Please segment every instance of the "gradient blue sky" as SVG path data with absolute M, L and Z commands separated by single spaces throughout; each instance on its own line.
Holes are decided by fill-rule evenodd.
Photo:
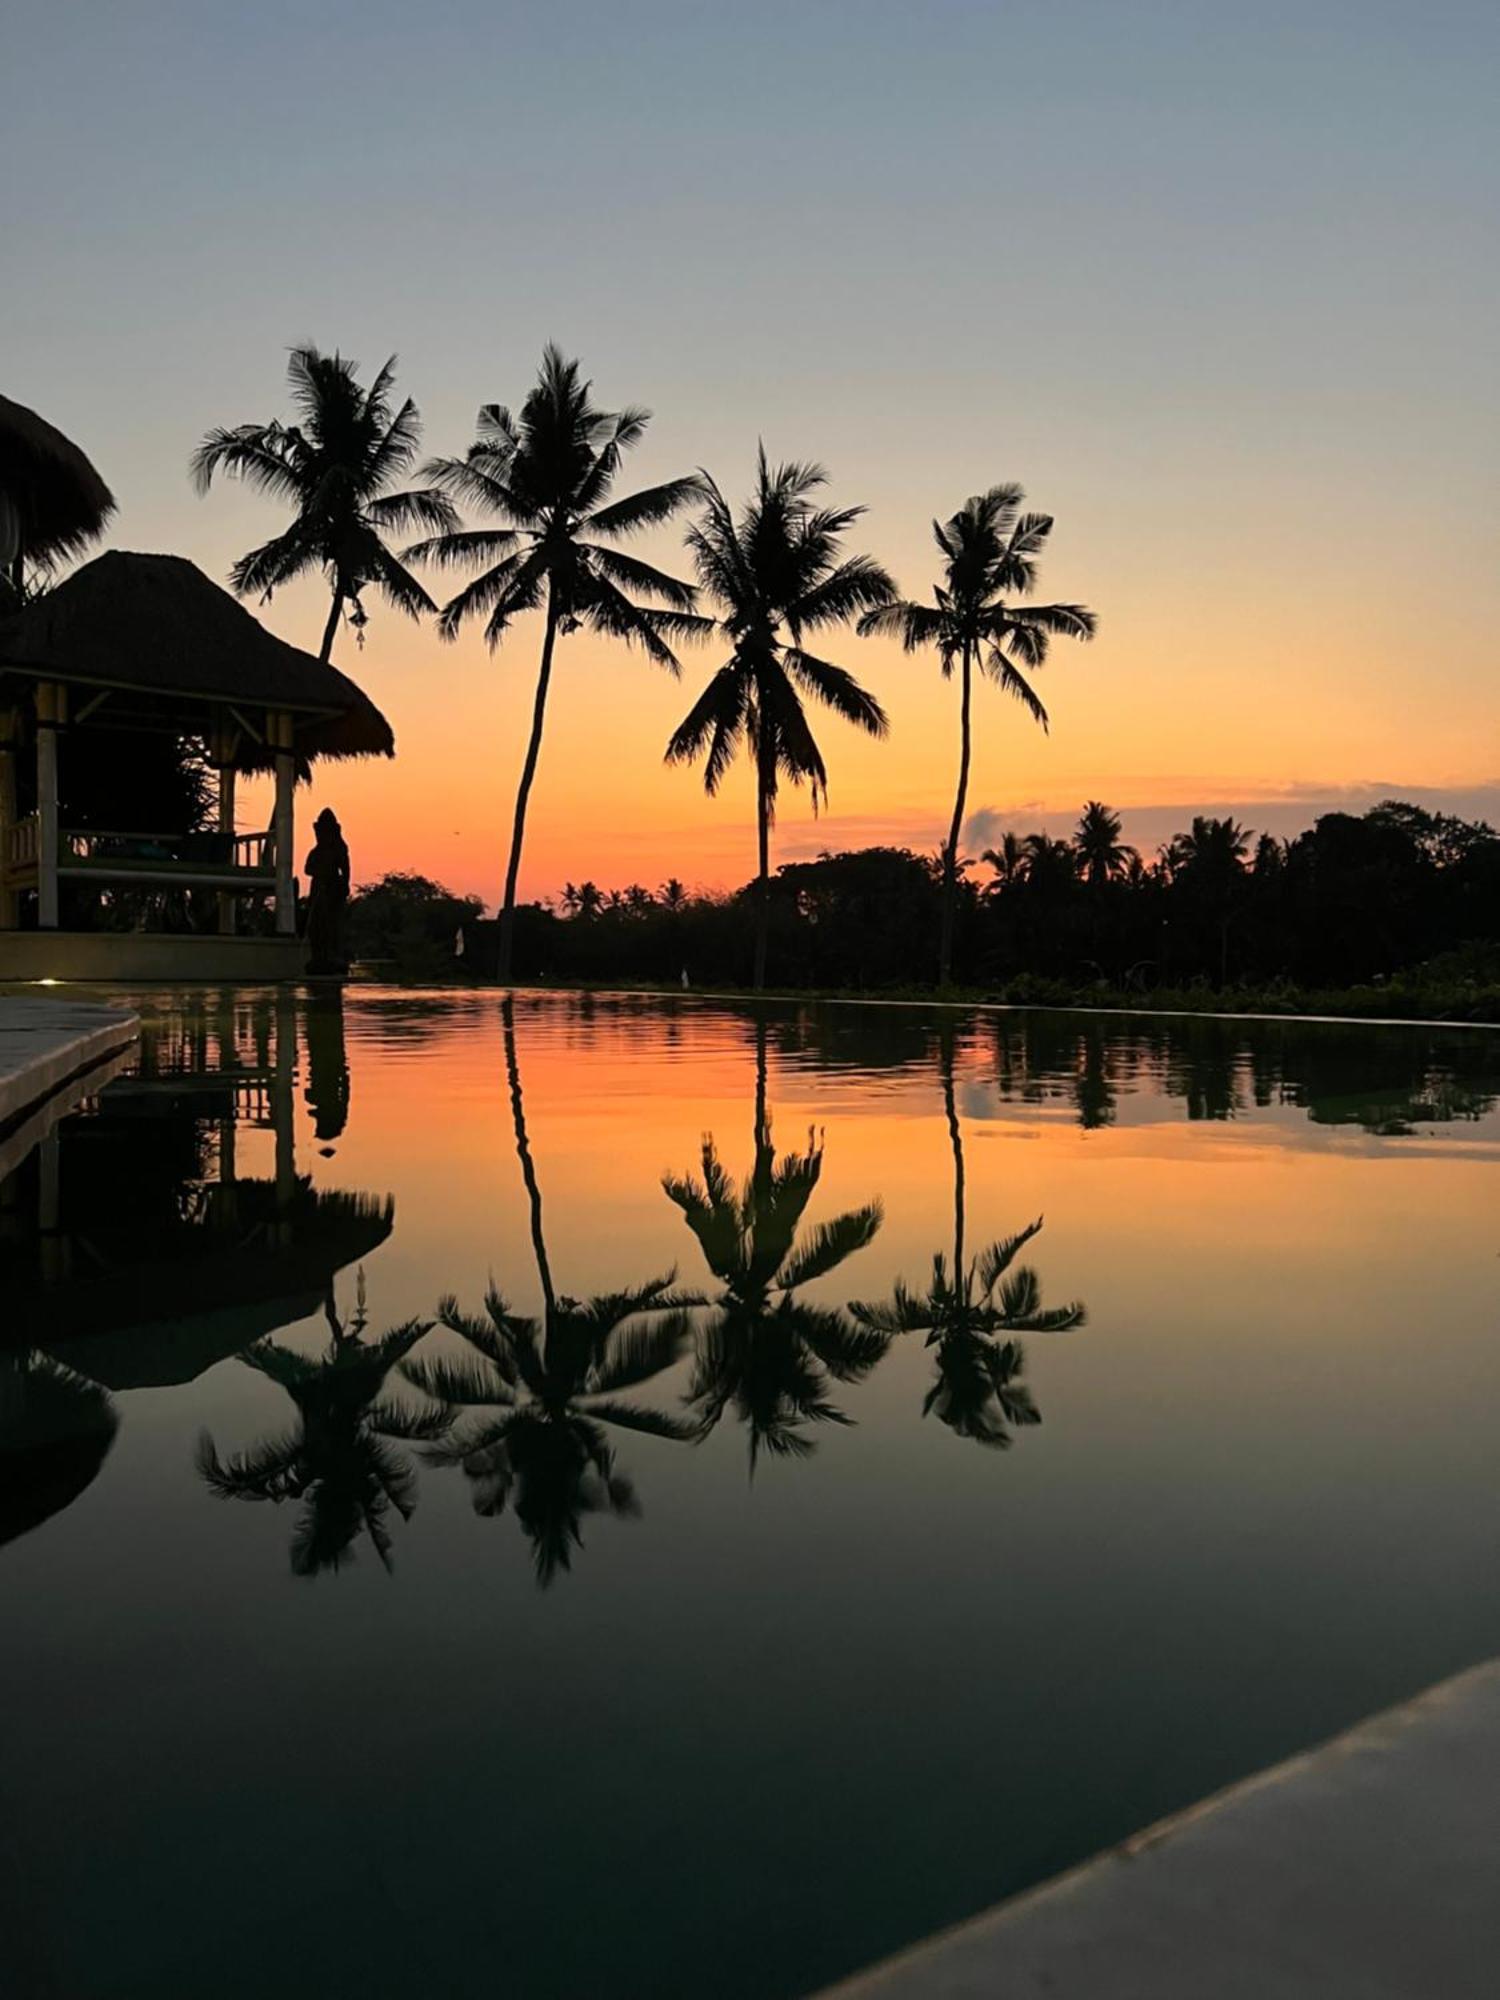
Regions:
M 376 363 L 395 350 L 434 449 L 461 449 L 481 399 L 519 400 L 547 337 L 582 355 L 605 402 L 643 401 L 659 413 L 637 465 L 641 481 L 701 463 L 738 489 L 755 445 L 828 462 L 837 496 L 869 503 L 864 539 L 914 592 L 930 583 L 927 520 L 996 478 L 1018 478 L 1059 521 L 1044 591 L 1097 606 L 1102 637 L 1049 667 L 1050 739 L 996 697 L 985 705 L 973 803 L 988 822 L 1064 825 L 1089 793 L 1172 822 L 1197 803 L 1233 803 L 1260 825 L 1307 817 L 1308 802 L 1389 789 L 1500 809 L 1495 656 L 1500 13 L 1493 5 L 929 4 L 511 6 L 11 4 L 0 74 L 0 184 L 9 190 L 0 380 L 84 441 L 121 498 L 118 545 L 181 550 L 217 575 L 279 516 L 232 486 L 195 500 L 184 464 L 206 427 L 280 412 L 285 347 L 306 338 Z M 476 638 L 450 650 L 373 604 L 368 647 L 339 653 L 392 715 L 403 752 L 393 770 L 336 773 L 322 782 L 350 822 L 360 869 L 417 864 L 494 894 L 535 656 L 524 630 L 493 666 Z M 567 875 L 740 878 L 752 864 L 747 802 L 737 786 L 709 806 L 690 774 L 661 771 L 660 745 L 690 697 L 629 656 L 579 640 L 562 663 L 524 888 L 545 894 Z M 879 833 L 934 844 L 953 777 L 952 698 L 929 664 L 853 643 L 840 653 L 879 689 L 896 729 L 884 748 L 827 729 L 834 809 L 821 828 L 791 799 L 782 813 L 782 856 Z M 289 637 L 316 643 L 315 594 L 290 593 L 268 616 Z

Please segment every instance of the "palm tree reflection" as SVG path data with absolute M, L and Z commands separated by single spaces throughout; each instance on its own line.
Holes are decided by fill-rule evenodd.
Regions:
M 530 1147 L 516 1044 L 513 1000 L 502 1002 L 504 1046 L 518 1158 L 528 1201 L 530 1233 L 543 1302 L 542 1319 L 518 1315 L 492 1286 L 482 1315 L 465 1314 L 451 1295 L 440 1303 L 438 1317 L 470 1350 L 455 1360 L 437 1356 L 402 1362 L 402 1374 L 439 1406 L 439 1440 L 424 1454 L 430 1463 L 459 1466 L 472 1483 L 475 1512 L 500 1515 L 509 1503 L 533 1546 L 537 1577 L 544 1586 L 571 1566 L 571 1549 L 582 1546 L 582 1520 L 588 1514 L 638 1515 L 641 1510 L 633 1484 L 617 1467 L 609 1427 L 680 1441 L 696 1435 L 698 1425 L 669 1413 L 618 1400 L 620 1393 L 651 1380 L 679 1360 L 688 1339 L 693 1298 L 674 1291 L 675 1271 L 630 1289 L 580 1300 L 557 1292 L 545 1237 L 542 1195 Z
M 267 1338 L 255 1342 L 238 1359 L 284 1389 L 297 1407 L 298 1427 L 223 1460 L 207 1431 L 199 1438 L 198 1471 L 217 1498 L 265 1502 L 301 1501 L 302 1509 L 291 1543 L 292 1572 L 306 1577 L 343 1566 L 363 1532 L 387 1571 L 392 1567 L 389 1513 L 409 1519 L 413 1510 L 415 1473 L 398 1443 L 435 1438 L 444 1427 L 443 1415 L 409 1409 L 383 1395 L 389 1374 L 429 1329 L 424 1321 L 412 1320 L 368 1342 L 364 1280 L 360 1275 L 355 1312 L 345 1325 L 339 1320 L 331 1289 L 325 1310 L 330 1329 L 330 1342 L 321 1356 L 307 1356 Z
M 991 1242 L 973 1261 L 965 1261 L 965 1160 L 954 1086 L 954 1039 L 951 1027 L 945 1030 L 940 1051 L 944 1099 L 954 1166 L 954 1231 L 951 1267 L 943 1252 L 934 1255 L 931 1281 L 924 1292 L 914 1291 L 898 1280 L 889 1301 L 850 1303 L 849 1312 L 861 1330 L 887 1341 L 902 1333 L 923 1332 L 934 1353 L 935 1374 L 923 1402 L 923 1414 L 934 1414 L 957 1435 L 993 1448 L 1008 1448 L 1015 1429 L 1039 1424 L 1040 1414 L 1022 1377 L 1026 1358 L 1017 1333 L 1058 1331 L 1084 1324 L 1085 1312 L 1081 1302 L 1046 1309 L 1035 1271 L 1014 1263 L 1020 1251 L 1042 1229 L 1041 1217 L 1014 1235 Z
M 830 1379 L 850 1384 L 864 1379 L 888 1349 L 889 1334 L 796 1298 L 798 1289 L 830 1273 L 872 1240 L 883 1220 L 878 1200 L 845 1213 L 799 1237 L 800 1224 L 823 1170 L 823 1142 L 810 1131 L 806 1152 L 775 1156 L 767 1107 L 765 1025 L 757 1023 L 757 1092 L 753 1167 L 742 1191 L 721 1166 L 711 1134 L 702 1143 L 701 1176 L 664 1177 L 665 1193 L 682 1211 L 709 1268 L 723 1288 L 698 1339 L 689 1401 L 701 1411 L 705 1432 L 730 1408 L 747 1428 L 751 1474 L 762 1449 L 775 1454 L 805 1456 L 815 1447 L 802 1428 L 809 1422 L 851 1422 L 827 1395 Z
M 431 1463 L 460 1466 L 472 1484 L 474 1509 L 483 1516 L 500 1515 L 509 1503 L 532 1544 L 538 1580 L 545 1586 L 569 1566 L 585 1514 L 638 1515 L 641 1510 L 632 1481 L 618 1470 L 607 1426 L 679 1441 L 693 1436 L 698 1426 L 674 1415 L 617 1399 L 624 1392 L 660 1375 L 680 1357 L 687 1335 L 687 1317 L 669 1272 L 633 1290 L 581 1301 L 548 1293 L 544 1320 L 514 1314 L 497 1291 L 487 1293 L 484 1315 L 465 1315 L 451 1296 L 439 1304 L 438 1319 L 471 1350 L 459 1358 L 425 1357 L 402 1364 L 404 1376 L 444 1408 L 446 1435 L 424 1454 Z

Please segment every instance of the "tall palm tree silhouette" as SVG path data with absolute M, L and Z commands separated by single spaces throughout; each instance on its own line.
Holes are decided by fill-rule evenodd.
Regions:
M 570 1566 L 586 1514 L 636 1515 L 641 1511 L 632 1481 L 617 1469 L 609 1430 L 629 1430 L 681 1442 L 697 1434 L 695 1422 L 619 1398 L 678 1361 L 688 1341 L 694 1297 L 675 1291 L 673 1271 L 624 1291 L 579 1300 L 557 1291 L 545 1237 L 542 1194 L 530 1148 L 517 1050 L 513 1002 L 508 994 L 502 1004 L 504 1043 L 517 1151 L 528 1203 L 530 1233 L 543 1302 L 541 1319 L 516 1314 L 492 1285 L 479 1315 L 464 1313 L 451 1295 L 439 1303 L 438 1318 L 469 1350 L 456 1359 L 428 1355 L 402 1364 L 402 1374 L 440 1407 L 443 1436 L 425 1454 L 429 1462 L 460 1467 L 472 1484 L 474 1509 L 483 1516 L 500 1515 L 509 1503 L 533 1547 L 537 1578 L 544 1587 Z
M 385 544 L 388 536 L 456 528 L 457 516 L 445 494 L 428 489 L 390 490 L 415 461 L 420 439 L 420 415 L 409 397 L 393 410 L 395 356 L 387 360 L 367 390 L 360 385 L 354 361 L 304 345 L 291 350 L 287 378 L 296 420 L 214 429 L 191 456 L 190 472 L 197 491 L 207 493 L 215 473 L 223 472 L 292 507 L 295 515 L 289 528 L 239 559 L 230 573 L 236 593 L 270 598 L 276 589 L 311 571 L 322 571 L 330 586 L 331 603 L 318 657 L 327 662 L 346 606 L 357 632 L 366 622 L 360 593 L 371 585 L 412 618 L 437 609 L 418 581 Z
M 945 679 L 958 667 L 961 675 L 959 774 L 949 835 L 945 845 L 939 984 L 950 983 L 957 893 L 958 855 L 970 774 L 972 681 L 976 666 L 1019 701 L 1045 730 L 1048 716 L 1026 673 L 1044 665 L 1053 635 L 1090 639 L 1096 630 L 1095 614 L 1077 604 L 1021 605 L 1013 601 L 1034 589 L 1038 561 L 1053 527 L 1052 516 L 1019 512 L 1025 494 L 1018 485 L 1002 484 L 971 498 L 946 522 L 932 525 L 943 564 L 932 606 L 904 600 L 877 606 L 862 617 L 859 631 L 897 636 L 908 653 L 934 646 Z
M 1022 1378 L 1025 1358 L 1017 1333 L 1058 1331 L 1084 1324 L 1083 1304 L 1044 1308 L 1040 1284 L 1030 1266 L 1014 1267 L 1018 1253 L 1043 1227 L 1040 1217 L 1015 1235 L 990 1242 L 972 1262 L 967 1260 L 965 1242 L 965 1167 L 954 1080 L 954 1039 L 951 1027 L 943 1030 L 940 1056 L 944 1101 L 954 1168 L 952 1261 L 936 1252 L 929 1287 L 919 1293 L 898 1280 L 889 1301 L 851 1301 L 848 1312 L 860 1327 L 888 1341 L 902 1332 L 923 1332 L 934 1353 L 935 1373 L 922 1407 L 959 1435 L 994 1449 L 1009 1446 L 1013 1429 L 1038 1424 L 1041 1417 Z
M 360 1274 L 354 1313 L 341 1322 L 331 1290 L 325 1308 L 331 1339 L 321 1356 L 307 1356 L 267 1338 L 256 1342 L 238 1358 L 285 1390 L 297 1409 L 297 1429 L 222 1460 L 209 1432 L 201 1434 L 197 1454 L 198 1471 L 217 1498 L 260 1502 L 303 1504 L 291 1545 L 291 1568 L 302 1577 L 343 1566 L 363 1531 L 385 1569 L 392 1568 L 389 1512 L 409 1520 L 414 1506 L 415 1474 L 399 1443 L 434 1439 L 442 1431 L 440 1416 L 402 1406 L 384 1395 L 388 1376 L 428 1330 L 428 1322 L 413 1319 L 368 1342 L 365 1284 Z
M 854 1325 L 842 1312 L 808 1304 L 794 1296 L 801 1287 L 833 1271 L 872 1240 L 883 1220 L 879 1200 L 845 1213 L 799 1237 L 803 1216 L 822 1174 L 823 1144 L 810 1132 L 806 1152 L 775 1156 L 766 1101 L 765 1026 L 758 1022 L 754 1161 L 743 1190 L 722 1169 L 711 1134 L 702 1142 L 701 1175 L 664 1176 L 664 1191 L 682 1212 L 721 1291 L 699 1335 L 688 1400 L 702 1412 L 704 1429 L 712 1429 L 730 1407 L 747 1429 L 751 1475 L 762 1449 L 777 1455 L 807 1455 L 814 1447 L 801 1428 L 807 1423 L 851 1421 L 828 1397 L 829 1381 L 856 1383 L 865 1377 L 887 1351 L 890 1336 Z
M 437 458 L 424 471 L 446 493 L 501 521 L 500 527 L 446 531 L 407 550 L 408 558 L 461 567 L 482 564 L 481 573 L 443 608 L 439 631 L 451 640 L 468 618 L 483 618 L 487 644 L 498 648 L 516 616 L 542 608 L 544 629 L 529 741 L 519 781 L 500 917 L 499 978 L 508 980 L 512 966 L 515 903 L 528 803 L 540 753 L 556 638 L 582 627 L 640 646 L 650 660 L 675 674 L 681 670 L 670 642 L 706 631 L 709 622 L 694 615 L 692 586 L 609 544 L 670 519 L 701 490 L 696 476 L 676 478 L 621 499 L 610 500 L 624 453 L 640 441 L 651 413 L 635 407 L 611 414 L 596 407 L 578 365 L 549 343 L 538 376 L 517 417 L 499 403 L 482 407 L 475 440 L 462 459 Z
M 815 810 L 827 794 L 828 773 L 804 707 L 804 696 L 812 697 L 874 737 L 885 736 L 889 724 L 882 708 L 847 670 L 806 650 L 804 635 L 834 628 L 892 597 L 894 586 L 886 571 L 869 556 L 843 554 L 842 541 L 864 508 L 816 508 L 812 496 L 828 481 L 824 468 L 810 464 L 769 465 L 761 447 L 752 496 L 737 518 L 716 483 L 704 476 L 707 507 L 686 537 L 703 591 L 719 611 L 716 629 L 731 651 L 671 737 L 665 754 L 669 764 L 704 759 L 704 788 L 716 792 L 742 743 L 755 762 L 758 863 L 753 979 L 757 991 L 765 985 L 769 900 L 769 840 L 780 782 L 810 785 Z
M 1085 805 L 1074 835 L 1073 846 L 1080 875 L 1092 887 L 1096 889 L 1125 876 L 1137 850 L 1122 840 L 1122 824 L 1119 814 L 1102 802 L 1090 799 Z

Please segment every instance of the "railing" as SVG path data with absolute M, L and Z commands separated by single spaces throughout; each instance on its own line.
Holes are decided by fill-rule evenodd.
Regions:
M 273 869 L 271 836 L 266 832 L 232 835 L 222 832 L 158 833 L 71 829 L 60 833 L 60 864 L 65 871 L 77 869 L 168 878 L 183 873 L 268 877 Z
M 7 871 L 35 866 L 38 856 L 39 822 L 34 814 L 5 828 L 4 865 Z

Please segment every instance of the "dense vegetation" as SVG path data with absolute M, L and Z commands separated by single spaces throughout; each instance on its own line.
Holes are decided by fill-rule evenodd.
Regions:
M 960 868 L 954 966 L 955 985 L 1005 998 L 1040 1002 L 1150 996 L 1160 1004 L 1218 1005 L 1229 995 L 1274 1009 L 1326 995 L 1358 1006 L 1349 989 L 1367 987 L 1366 1011 L 1389 1011 L 1392 999 L 1459 1015 L 1495 1014 L 1500 999 L 1500 951 L 1492 942 L 1500 899 L 1500 839 L 1492 829 L 1391 800 L 1359 816 L 1333 813 L 1290 841 L 1253 837 L 1233 820 L 1199 818 L 1148 862 L 1122 842 L 1118 816 L 1091 801 L 1072 840 L 1010 835 L 976 868 Z M 779 988 L 897 992 L 921 987 L 936 956 L 942 922 L 943 860 L 901 849 L 874 848 L 781 866 L 771 883 L 769 978 Z M 754 884 L 728 895 L 690 895 L 680 882 L 605 891 L 588 881 L 567 887 L 556 908 L 529 905 L 519 913 L 517 971 L 524 977 L 566 982 L 615 980 L 743 987 L 752 973 Z M 468 932 L 470 965 L 486 970 L 487 926 Z

